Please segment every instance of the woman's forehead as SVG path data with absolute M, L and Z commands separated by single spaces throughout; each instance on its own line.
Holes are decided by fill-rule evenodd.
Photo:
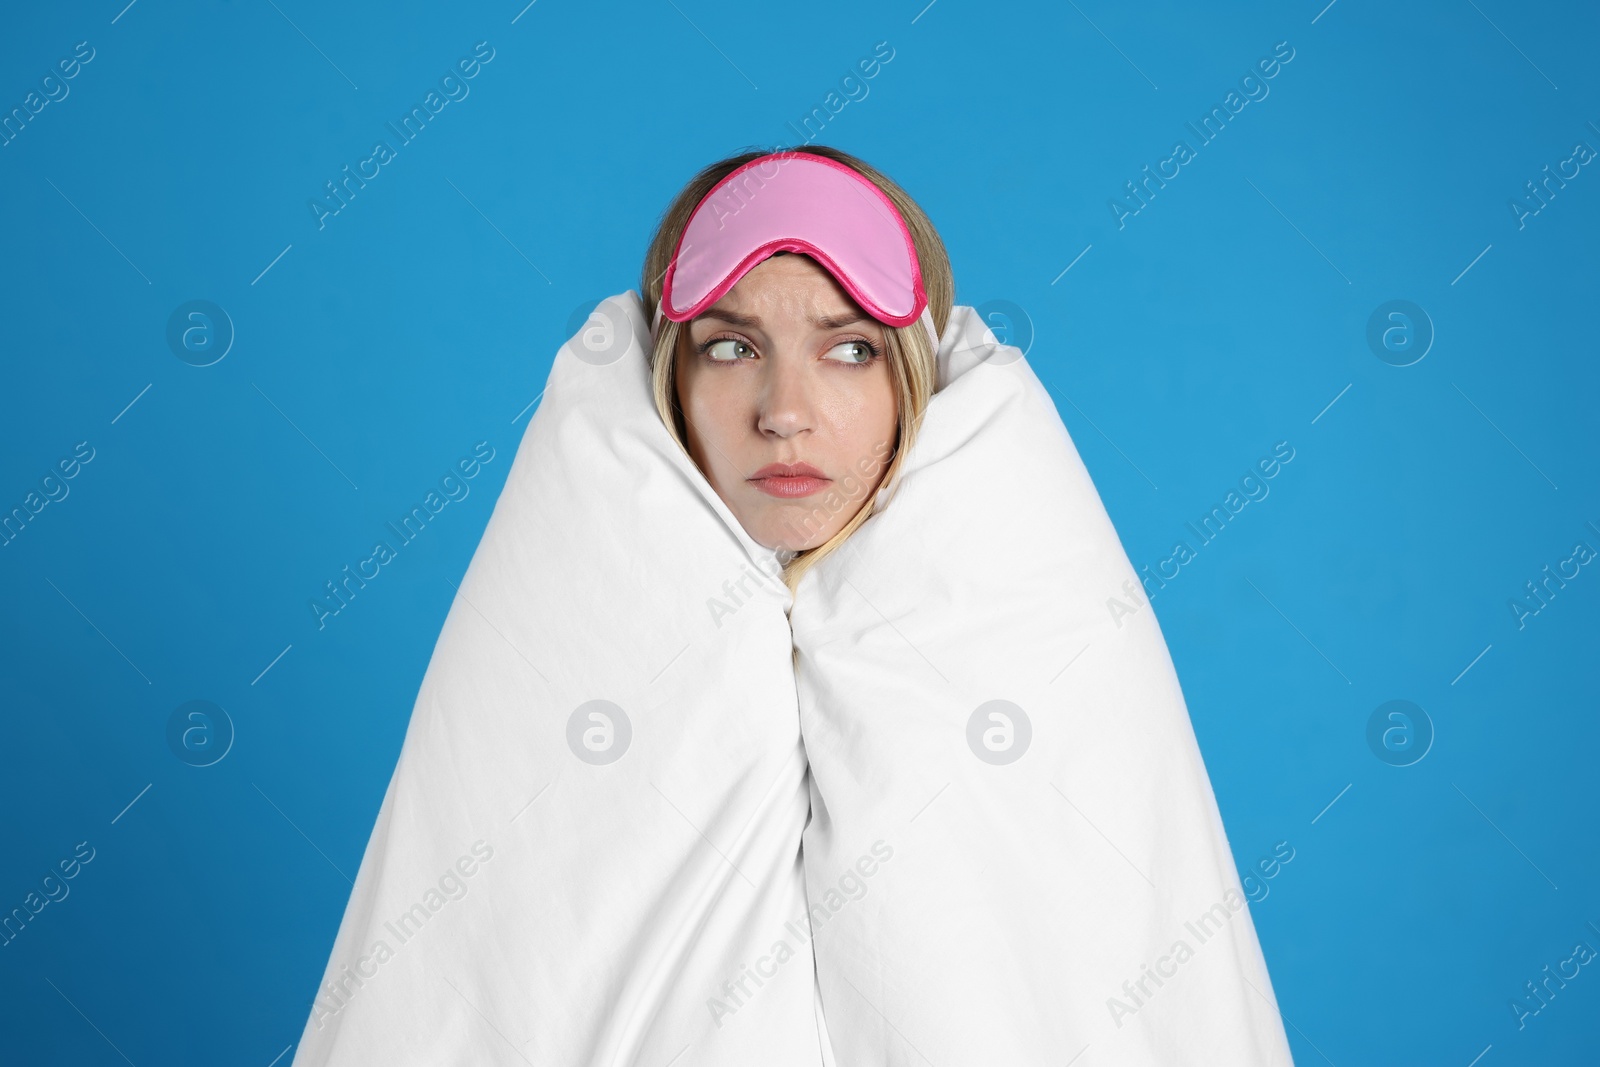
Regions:
M 858 305 L 830 273 L 805 254 L 778 253 L 751 268 L 726 294 L 693 321 L 706 319 L 747 328 L 758 328 L 778 320 L 802 319 L 817 329 L 834 329 L 849 325 L 861 327 L 882 326 Z

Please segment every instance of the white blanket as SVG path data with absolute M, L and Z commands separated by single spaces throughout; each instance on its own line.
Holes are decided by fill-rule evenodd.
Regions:
M 1289 1052 L 1246 903 L 1165 644 L 1097 494 L 1048 396 L 1017 349 L 996 344 L 970 307 L 956 307 L 940 344 L 938 388 L 897 489 L 877 495 L 874 517 L 808 575 L 794 599 L 777 579 L 774 553 L 754 543 L 662 426 L 650 398 L 647 319 L 632 291 L 608 299 L 560 353 L 436 647 L 293 1066 L 486 1065 L 1061 1065 L 1288 1065 Z

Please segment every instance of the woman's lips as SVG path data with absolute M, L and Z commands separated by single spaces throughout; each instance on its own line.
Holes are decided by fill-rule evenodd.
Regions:
M 831 479 L 808 476 L 785 477 L 781 476 L 760 477 L 748 480 L 760 490 L 776 497 L 787 498 L 804 497 L 820 491 L 831 484 Z
M 795 498 L 815 494 L 832 482 L 818 469 L 808 464 L 795 464 L 770 464 L 757 471 L 748 480 L 760 490 L 770 495 L 782 498 Z

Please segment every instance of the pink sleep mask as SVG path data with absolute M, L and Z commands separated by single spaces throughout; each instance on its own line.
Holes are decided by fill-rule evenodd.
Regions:
M 795 151 L 773 153 L 747 162 L 718 182 L 699 202 L 674 251 L 652 326 L 652 337 L 658 335 L 662 317 L 682 323 L 692 319 L 719 301 L 750 269 L 778 251 L 805 253 L 830 272 L 861 308 L 878 321 L 901 328 L 921 319 L 937 352 L 939 344 L 911 236 L 897 208 L 875 184 L 851 168 L 823 156 Z

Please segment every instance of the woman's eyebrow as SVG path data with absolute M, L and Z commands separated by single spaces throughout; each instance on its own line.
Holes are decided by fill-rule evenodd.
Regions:
M 826 329 L 835 329 L 861 322 L 870 321 L 865 315 L 853 312 L 845 312 L 839 315 L 830 317 L 826 316 L 811 320 L 816 326 Z

